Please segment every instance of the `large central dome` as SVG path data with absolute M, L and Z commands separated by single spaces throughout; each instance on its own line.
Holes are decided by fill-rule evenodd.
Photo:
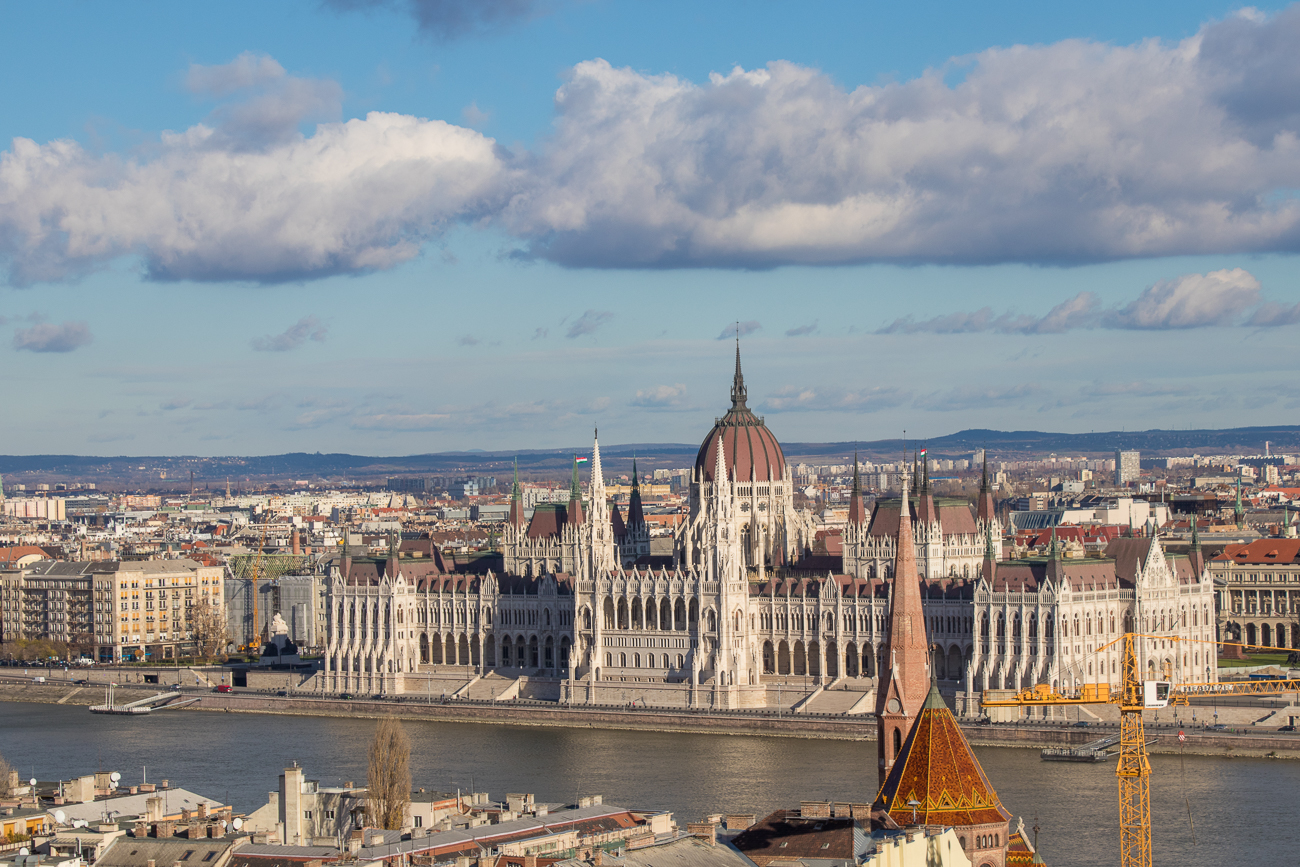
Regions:
M 732 406 L 725 416 L 718 420 L 700 447 L 695 464 L 696 471 L 702 472 L 703 481 L 713 482 L 719 442 L 722 444 L 728 475 L 734 481 L 748 483 L 751 479 L 764 482 L 781 480 L 784 476 L 785 464 L 783 452 L 777 440 L 761 419 L 754 415 L 746 404 L 747 395 L 741 370 L 740 353 L 737 345 L 735 374 L 731 392 Z

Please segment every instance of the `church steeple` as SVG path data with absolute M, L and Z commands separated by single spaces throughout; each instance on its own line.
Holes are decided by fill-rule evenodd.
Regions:
M 879 773 L 883 784 L 924 701 L 929 687 L 929 648 L 914 543 L 907 488 L 904 487 L 900 507 L 894 575 L 889 595 L 890 629 L 886 652 L 887 668 L 883 665 L 877 700 Z

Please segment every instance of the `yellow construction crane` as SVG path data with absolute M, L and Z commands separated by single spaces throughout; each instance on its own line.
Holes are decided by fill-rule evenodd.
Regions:
M 1054 692 L 1049 685 L 1041 684 L 1017 694 L 1013 699 L 984 695 L 983 707 L 1045 707 L 1108 703 L 1118 705 L 1120 712 L 1120 749 L 1117 770 L 1119 800 L 1121 867 L 1152 867 L 1150 796 L 1150 764 L 1146 746 L 1142 712 L 1146 709 L 1160 709 L 1172 704 L 1186 706 L 1190 697 L 1265 695 L 1300 691 L 1300 680 L 1264 680 L 1243 682 L 1193 683 L 1174 684 L 1168 681 L 1142 680 L 1134 639 L 1171 640 L 1171 636 L 1128 633 L 1096 649 L 1097 653 L 1123 641 L 1123 680 L 1119 689 L 1111 691 L 1106 683 L 1084 684 L 1077 694 L 1066 695 Z M 1260 647 L 1261 652 L 1277 649 Z M 1172 637 L 1176 641 L 1192 641 Z

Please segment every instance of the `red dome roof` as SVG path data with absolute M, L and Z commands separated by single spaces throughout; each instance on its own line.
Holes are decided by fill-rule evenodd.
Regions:
M 734 481 L 747 482 L 752 478 L 759 481 L 774 481 L 784 478 L 785 462 L 780 444 L 761 419 L 754 415 L 745 403 L 747 395 L 741 371 L 739 351 L 737 346 L 736 368 L 732 391 L 732 407 L 725 416 L 718 420 L 700 447 L 695 464 L 696 471 L 701 471 L 704 481 L 713 481 L 719 443 L 722 444 L 729 477 Z

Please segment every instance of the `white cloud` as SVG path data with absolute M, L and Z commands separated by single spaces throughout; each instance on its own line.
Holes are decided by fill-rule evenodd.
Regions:
M 785 333 L 786 337 L 805 336 L 815 333 L 818 327 L 818 321 L 811 323 L 798 326 L 787 329 Z
M 1102 311 L 1097 296 L 1090 292 L 1083 292 L 1057 305 L 1042 317 L 1007 312 L 997 316 L 989 306 L 972 312 L 956 312 L 917 322 L 911 315 L 894 320 L 876 333 L 966 333 L 989 332 L 1029 334 L 1059 333 L 1080 328 L 1095 328 L 1161 330 L 1244 325 L 1260 327 L 1276 327 L 1300 322 L 1300 304 L 1288 307 L 1274 302 L 1260 303 L 1260 282 L 1246 270 L 1237 267 L 1201 274 L 1189 274 L 1153 284 L 1130 304 Z M 1253 308 L 1253 312 L 1242 322 L 1243 313 Z
M 270 56 L 246 51 L 228 63 L 219 65 L 192 64 L 186 76 L 185 86 L 191 93 L 221 97 L 245 88 L 266 84 L 283 78 L 287 75 L 283 67 Z
M 918 408 L 935 411 L 963 411 L 1001 405 L 1023 404 L 1027 400 L 1040 397 L 1045 394 L 1044 389 L 1036 383 L 1024 383 L 1016 385 L 1003 387 L 977 388 L 955 388 L 943 393 L 938 392 L 918 398 L 913 405 Z
M 881 334 L 926 332 L 943 334 L 983 332 L 1018 333 L 1024 334 L 1057 333 L 1076 328 L 1091 327 L 1098 321 L 1098 299 L 1093 293 L 1085 291 L 1057 305 L 1042 317 L 1007 312 L 997 316 L 989 306 L 973 312 L 960 312 L 942 315 L 918 322 L 911 315 L 903 317 L 876 331 Z
M 297 348 L 309 339 L 315 342 L 324 342 L 327 336 L 328 328 L 317 316 L 306 316 L 278 335 L 270 335 L 254 338 L 251 343 L 253 349 L 259 351 L 288 351 Z
M 1105 319 L 1112 327 L 1136 329 L 1177 329 L 1236 324 L 1244 311 L 1259 303 L 1260 282 L 1247 271 L 1237 268 L 1200 274 L 1191 274 L 1155 284 L 1147 289 L 1132 303 L 1109 314 Z
M 584 335 L 593 333 L 602 326 L 614 318 L 613 312 L 588 309 L 570 326 L 566 333 L 566 337 L 571 339 Z
M 761 330 L 762 326 L 760 322 L 755 320 L 749 320 L 736 323 L 732 323 L 724 327 L 716 339 L 721 340 L 734 339 L 748 335 Z
M 811 386 L 805 387 L 785 386 L 769 395 L 762 401 L 761 408 L 768 412 L 828 411 L 835 412 L 872 412 L 902 405 L 909 399 L 910 393 L 895 387 L 880 387 L 849 390 Z
M 417 256 L 424 241 L 458 220 L 474 220 L 499 208 L 508 171 L 493 141 L 469 129 L 397 114 L 374 112 L 361 119 L 319 125 L 309 137 L 296 132 L 304 109 L 319 98 L 309 83 L 282 79 L 280 89 L 214 114 L 221 126 L 198 125 L 180 133 L 165 133 L 150 158 L 134 159 L 94 155 L 68 139 L 42 145 L 20 137 L 0 158 L 0 256 L 8 260 L 11 281 L 18 284 L 61 279 L 91 270 L 120 255 L 138 253 L 144 258 L 148 274 L 155 279 L 286 281 L 383 269 Z
M 1259 327 L 1273 327 L 1300 323 L 1300 303 L 1289 307 L 1275 302 L 1266 302 L 1258 307 L 1252 314 L 1246 324 Z
M 13 341 L 15 349 L 41 353 L 66 353 L 89 344 L 94 340 L 85 322 L 65 322 L 60 325 L 45 323 L 38 323 L 28 328 L 15 330 Z
M 634 398 L 630 401 L 630 405 L 654 409 L 673 409 L 682 408 L 687 386 L 679 383 L 672 385 L 660 385 L 644 390 L 637 390 Z
M 1300 40 L 1300 6 L 1269 18 L 1217 21 L 1183 42 L 1114 46 L 1078 40 L 989 50 L 951 63 L 966 73 L 955 87 L 945 83 L 946 66 L 908 81 L 843 90 L 830 76 L 785 61 L 717 76 L 702 86 L 668 75 L 649 75 L 595 60 L 577 64 L 557 96 L 558 123 L 535 188 L 513 200 L 506 221 L 540 256 L 573 266 L 762 266 L 883 260 L 966 263 L 1008 261 L 1067 263 L 1132 257 L 1254 250 L 1294 250 L 1300 243 L 1300 201 L 1269 194 L 1300 187 L 1300 88 L 1288 84 L 1300 76 L 1293 46 Z
M 612 66 L 599 58 L 577 64 L 557 94 L 555 132 L 534 153 L 512 155 L 475 130 L 381 111 L 340 123 L 342 91 L 336 82 L 291 76 L 271 57 L 247 53 L 222 66 L 192 66 L 185 83 L 197 95 L 234 99 L 188 130 L 167 133 L 138 156 L 97 155 L 66 139 L 40 144 L 20 137 L 0 157 L 0 252 L 15 283 L 72 278 L 122 255 L 140 255 L 153 279 L 288 281 L 387 268 L 416 256 L 426 242 L 457 224 L 496 225 L 524 244 L 522 253 L 576 267 L 761 267 L 874 261 L 1079 263 L 1132 257 L 1300 250 L 1300 128 L 1300 4 L 1271 16 L 1235 15 L 1175 44 L 1152 39 L 1124 47 L 1078 40 L 994 49 L 954 60 L 911 80 L 846 89 L 822 72 L 783 61 L 713 76 L 704 84 Z M 332 0 L 337 8 L 393 4 L 410 9 L 430 32 L 450 37 L 537 13 L 531 0 L 471 3 L 466 0 Z M 1065 325 L 1039 319 L 1042 330 L 1063 330 L 1081 314 L 1068 312 Z M 965 75 L 951 87 L 944 77 L 955 68 Z M 1015 320 L 992 327 L 1024 330 Z

